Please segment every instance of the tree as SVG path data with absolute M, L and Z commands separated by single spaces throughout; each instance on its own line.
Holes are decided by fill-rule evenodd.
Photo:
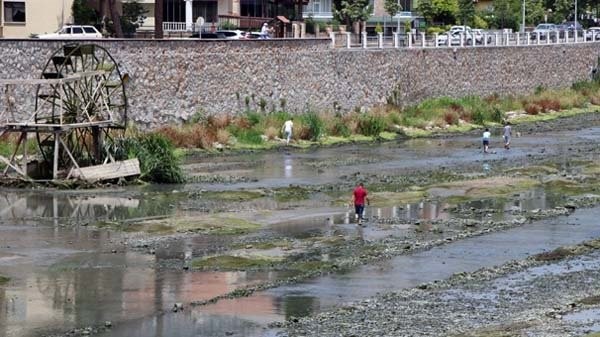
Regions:
M 349 26 L 356 22 L 366 21 L 371 15 L 373 10 L 372 5 L 370 5 L 369 0 L 342 0 L 338 8 L 337 6 L 333 9 L 334 19 L 344 23 Z
M 385 0 L 384 4 L 384 8 L 387 13 L 392 17 L 395 16 L 398 12 L 402 10 L 402 7 L 397 0 Z
M 116 6 L 115 0 L 105 0 L 108 1 L 108 6 L 111 19 L 112 19 L 114 32 L 116 37 L 118 38 L 122 38 L 123 37 L 123 33 L 120 21 L 120 17 L 118 12 Z
M 398 0 L 385 0 L 384 4 L 384 8 L 387 13 L 392 17 L 396 15 L 398 12 L 402 10 L 402 6 L 400 5 Z M 399 32 L 400 26 L 400 22 L 398 22 L 398 34 Z M 391 17 L 390 19 L 391 22 Z
M 521 2 L 510 0 L 494 0 L 494 8 L 492 13 L 493 19 L 493 26 L 497 28 L 509 28 L 514 30 L 518 30 L 518 21 L 519 15 L 518 15 L 520 8 L 519 3 Z
M 574 8 L 574 2 L 570 0 L 555 0 L 554 5 L 553 14 L 554 12 L 554 19 L 558 21 L 563 21 L 567 19 L 571 16 L 571 12 Z
M 472 26 L 475 15 L 475 7 L 473 1 L 474 0 L 458 0 L 458 17 L 462 25 L 468 25 Z
M 155 0 L 155 38 L 160 39 L 164 38 L 163 31 L 163 0 Z
M 123 31 L 126 35 L 133 35 L 138 28 L 143 25 L 144 21 L 147 17 L 145 15 L 148 11 L 143 8 L 136 0 L 128 3 L 123 3 L 123 15 L 121 18 L 121 23 Z
M 456 22 L 456 16 L 458 12 L 459 8 L 457 0 L 423 0 L 418 2 L 418 10 L 429 23 L 452 24 Z
M 73 20 L 73 24 L 88 25 L 96 25 L 99 21 L 99 13 L 93 8 L 89 6 L 85 0 L 74 0 L 71 8 Z
M 526 0 L 526 24 L 534 25 L 542 21 L 545 13 L 543 0 Z

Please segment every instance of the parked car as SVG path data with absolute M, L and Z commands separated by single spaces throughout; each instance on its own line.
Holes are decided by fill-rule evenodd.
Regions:
M 599 41 L 600 39 L 600 27 L 590 27 L 586 32 L 586 40 L 591 41 Z
M 217 30 L 215 33 L 224 35 L 226 39 L 241 39 L 245 38 L 245 32 L 241 30 Z
M 450 45 L 460 45 L 461 39 L 461 35 L 462 37 L 463 45 L 467 46 L 472 44 L 473 38 L 473 33 L 470 27 L 466 26 L 454 26 L 446 33 L 438 35 L 437 40 L 437 44 L 442 46 L 444 45 L 448 45 L 448 39 L 450 36 Z
M 259 32 L 246 32 L 244 36 L 244 39 L 264 39 L 264 36 Z
M 484 36 L 486 37 L 487 43 L 488 44 L 490 44 L 492 41 L 492 36 L 490 35 L 485 36 L 486 33 L 481 29 L 472 29 L 472 32 L 474 36 L 477 45 L 478 44 L 484 44 Z
M 198 32 L 194 32 L 190 37 L 191 38 L 211 39 L 224 39 L 226 38 L 224 34 L 219 33 L 203 32 L 202 32 L 201 36 Z
M 532 31 L 530 35 L 530 39 L 535 40 L 537 40 L 539 33 L 539 39 L 541 40 L 545 40 L 548 35 L 550 36 L 550 40 L 552 41 L 556 41 L 559 30 L 555 24 L 551 24 L 545 23 L 544 24 L 540 24 Z
M 70 25 L 63 27 L 54 33 L 44 34 L 40 34 L 35 37 L 43 39 L 98 39 L 103 37 L 101 33 L 93 26 Z

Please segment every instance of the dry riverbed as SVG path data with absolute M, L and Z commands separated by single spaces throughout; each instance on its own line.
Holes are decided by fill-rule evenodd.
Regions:
M 534 221 L 569 217 L 579 209 L 600 206 L 600 150 L 595 139 L 577 138 L 555 146 L 551 143 L 533 144 L 529 149 L 511 149 L 516 155 L 481 155 L 432 163 L 426 158 L 412 166 L 392 166 L 392 155 L 369 156 L 370 147 L 356 155 L 364 160 L 354 161 L 340 151 L 339 157 L 307 160 L 307 175 L 336 172 L 331 181 L 314 183 L 263 183 L 249 172 L 257 162 L 230 162 L 214 168 L 216 164 L 189 164 L 187 168 L 201 182 L 214 184 L 197 188 L 192 185 L 166 194 L 161 191 L 146 191 L 149 215 L 119 220 L 94 221 L 84 225 L 104 231 L 117 231 L 125 236 L 117 250 L 131 250 L 148 256 L 175 249 L 169 258 L 162 257 L 157 263 L 157 269 L 197 273 L 233 271 L 265 273 L 277 272 L 276 278 L 245 285 L 204 299 L 190 299 L 186 306 L 205 307 L 226 299 L 249 296 L 263 290 L 303 282 L 321 275 L 334 274 L 459 241 L 526 225 Z M 570 315 L 600 308 L 600 245 L 596 239 L 578 245 L 558 248 L 552 252 L 469 273 L 458 273 L 448 279 L 423 284 L 415 288 L 384 294 L 331 311 L 303 318 L 287 317 L 287 322 L 273 324 L 288 336 L 442 336 L 466 337 L 575 336 L 593 332 L 594 323 L 589 320 L 569 319 Z M 599 125 L 596 113 L 568 119 L 520 126 L 523 133 L 534 135 L 557 130 L 566 131 Z M 364 227 L 356 225 L 348 205 L 350 191 L 359 179 L 368 187 L 372 200 Z M 99 322 L 93 326 L 51 336 L 79 336 L 109 331 L 114 322 Z M 190 238 L 211 242 L 188 253 L 173 248 Z M 466 152 L 478 152 L 477 145 L 466 143 L 462 149 Z M 450 155 L 458 148 L 450 147 L 438 155 Z

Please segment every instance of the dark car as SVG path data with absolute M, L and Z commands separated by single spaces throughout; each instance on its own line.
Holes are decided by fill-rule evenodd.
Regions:
M 201 37 L 200 34 L 198 32 L 194 32 L 190 37 L 191 38 L 211 39 L 226 39 L 226 37 L 224 34 L 218 33 L 202 32 Z

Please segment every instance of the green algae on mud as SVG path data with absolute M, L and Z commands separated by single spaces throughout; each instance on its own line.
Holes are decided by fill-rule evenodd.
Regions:
M 468 332 L 457 334 L 453 334 L 449 336 L 453 337 L 518 337 L 523 336 L 523 331 L 533 326 L 532 322 L 515 322 L 513 323 L 505 324 L 497 326 L 481 328 Z
M 496 177 L 451 182 L 432 185 L 427 188 L 428 194 L 433 197 L 437 196 L 444 198 L 457 198 L 462 201 L 487 198 L 497 198 L 509 196 L 521 191 L 527 190 L 539 185 L 538 181 L 526 178 L 502 177 Z
M 242 243 L 236 243 L 231 246 L 232 249 L 236 249 L 249 248 L 261 250 L 268 250 L 276 248 L 291 249 L 292 247 L 292 242 L 285 240 L 273 240 L 271 241 L 261 241 Z
M 281 202 L 300 201 L 305 200 L 309 198 L 310 193 L 309 189 L 303 187 L 297 186 L 291 186 L 287 188 L 280 189 L 274 190 L 274 198 L 277 202 Z
M 531 165 L 533 166 L 519 167 L 506 169 L 504 173 L 516 174 L 523 175 L 529 177 L 536 177 L 542 175 L 554 174 L 558 173 L 558 169 L 554 167 L 545 165 Z
M 195 259 L 191 261 L 191 267 L 195 269 L 210 269 L 226 271 L 235 271 L 253 269 L 263 269 L 268 268 L 279 262 L 278 259 L 262 257 L 249 257 L 226 255 L 217 256 Z
M 0 275 L 0 285 L 3 285 L 9 282 L 10 280 L 10 278 L 5 276 Z
M 247 234 L 256 231 L 261 228 L 260 224 L 250 222 L 244 219 L 223 215 L 211 215 L 209 216 L 185 217 L 143 221 L 134 223 L 103 223 L 99 226 L 109 226 L 113 228 L 127 232 L 144 232 L 150 234 L 168 234 L 192 232 L 213 235 L 236 235 Z
M 263 191 L 259 190 L 241 190 L 237 191 L 206 191 L 198 193 L 195 197 L 215 200 L 230 201 L 245 201 L 257 199 L 265 196 L 267 194 Z

